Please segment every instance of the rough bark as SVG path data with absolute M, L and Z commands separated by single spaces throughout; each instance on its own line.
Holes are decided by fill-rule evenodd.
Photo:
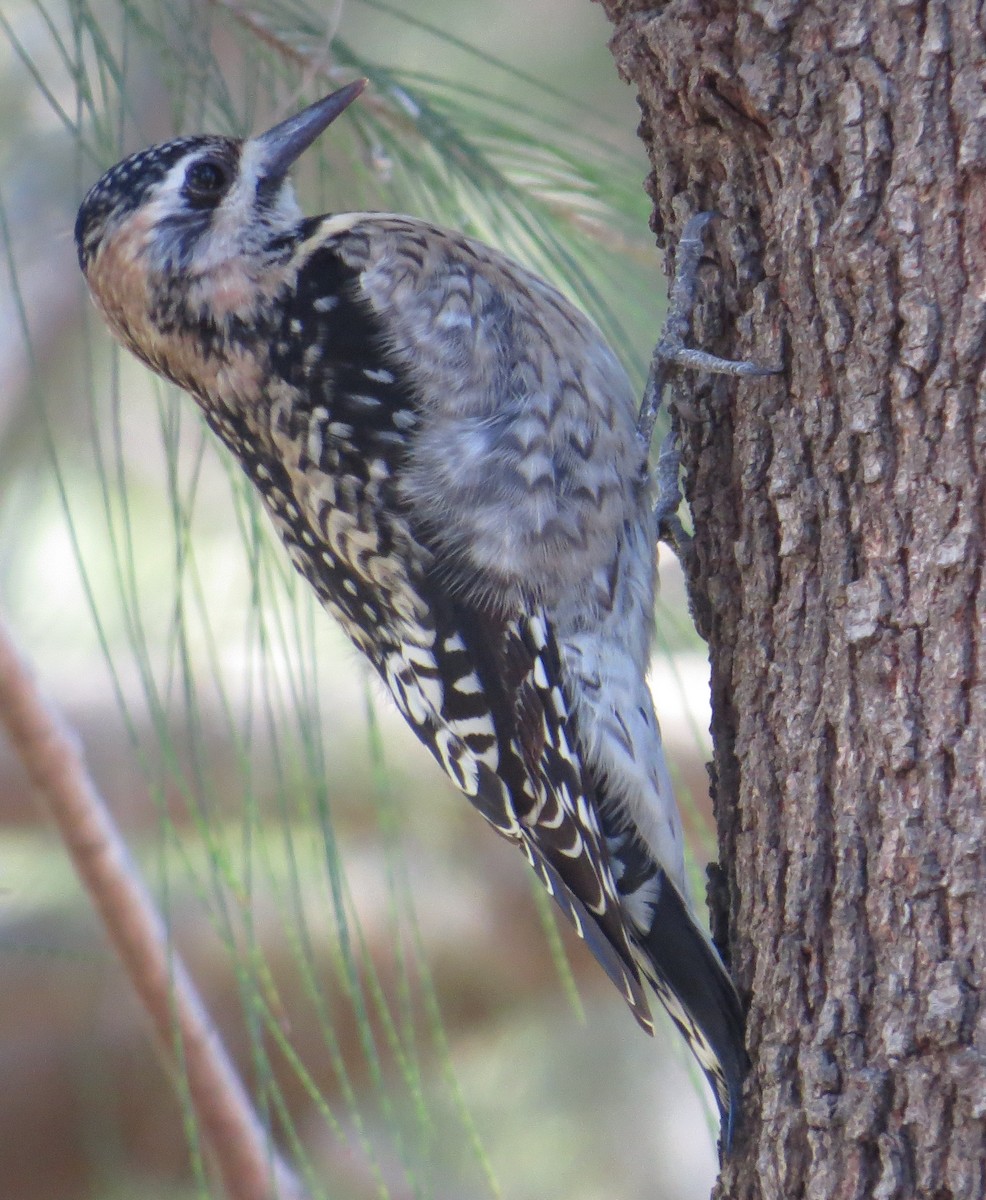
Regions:
M 974 1199 L 986 1195 L 986 820 L 986 641 L 984 637 L 986 266 L 986 23 L 973 0 L 932 3 L 684 0 L 667 4 L 601 0 L 615 27 L 612 48 L 620 70 L 639 90 L 657 232 L 669 247 L 687 214 L 712 207 L 724 215 L 713 233 L 696 341 L 707 349 L 786 366 L 779 380 L 700 387 L 683 422 L 686 488 L 698 529 L 693 587 L 713 667 L 714 797 L 728 888 L 729 950 L 740 987 L 749 1000 L 748 1040 L 753 1060 L 745 1117 L 716 1194 L 736 1198 Z

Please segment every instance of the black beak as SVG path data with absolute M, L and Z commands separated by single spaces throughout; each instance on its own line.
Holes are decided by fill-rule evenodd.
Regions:
M 263 181 L 268 186 L 279 183 L 285 176 L 293 164 L 314 141 L 363 91 L 368 81 L 364 78 L 356 81 L 321 99 L 299 113 L 285 120 L 254 139 L 264 152 Z

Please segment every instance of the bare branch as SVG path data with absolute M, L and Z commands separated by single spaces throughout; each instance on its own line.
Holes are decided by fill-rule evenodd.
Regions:
M 21 762 L 44 797 L 80 877 L 96 907 L 154 1027 L 161 1048 L 176 1073 L 181 1063 L 194 1109 L 231 1200 L 303 1200 L 306 1193 L 274 1148 L 269 1133 L 262 1127 L 216 1029 L 178 955 L 170 945 L 164 925 L 87 770 L 77 738 L 40 691 L 36 679 L 18 651 L 5 625 L 0 621 L 0 719 Z

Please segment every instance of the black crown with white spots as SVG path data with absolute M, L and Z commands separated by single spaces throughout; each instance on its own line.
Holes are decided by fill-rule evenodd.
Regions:
M 151 147 L 123 160 L 104 174 L 85 196 L 78 213 L 74 233 L 80 265 L 84 272 L 97 249 L 108 224 L 138 210 L 156 185 L 165 178 L 169 171 L 191 151 L 230 143 L 229 139 L 205 136 L 189 136 Z

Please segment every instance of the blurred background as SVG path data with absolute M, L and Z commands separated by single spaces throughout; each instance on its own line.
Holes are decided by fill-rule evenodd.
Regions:
M 715 1173 L 714 1130 L 706 1089 L 665 1022 L 649 1042 L 582 945 L 558 922 L 523 861 L 453 791 L 288 567 L 243 481 L 206 435 L 193 406 L 114 348 L 85 294 L 71 235 L 77 203 L 101 172 L 126 153 L 181 132 L 257 130 L 361 73 L 372 81 L 363 99 L 306 158 L 298 185 L 306 212 L 375 207 L 412 212 L 490 240 L 554 280 L 599 322 L 639 383 L 663 315 L 663 275 L 650 235 L 635 104 L 607 52 L 608 23 L 590 0 L 367 0 L 156 3 L 150 0 L 4 0 L 0 20 L 0 608 L 51 696 L 62 708 L 263 1113 L 317 1196 L 656 1200 L 707 1196 Z M 156 1060 L 142 1015 L 55 836 L 6 743 L 0 740 L 0 1196 L 5 1200 L 172 1200 L 213 1195 L 191 1114 Z M 653 686 L 694 850 L 697 895 L 712 846 L 705 785 L 706 669 L 674 565 L 664 554 Z

